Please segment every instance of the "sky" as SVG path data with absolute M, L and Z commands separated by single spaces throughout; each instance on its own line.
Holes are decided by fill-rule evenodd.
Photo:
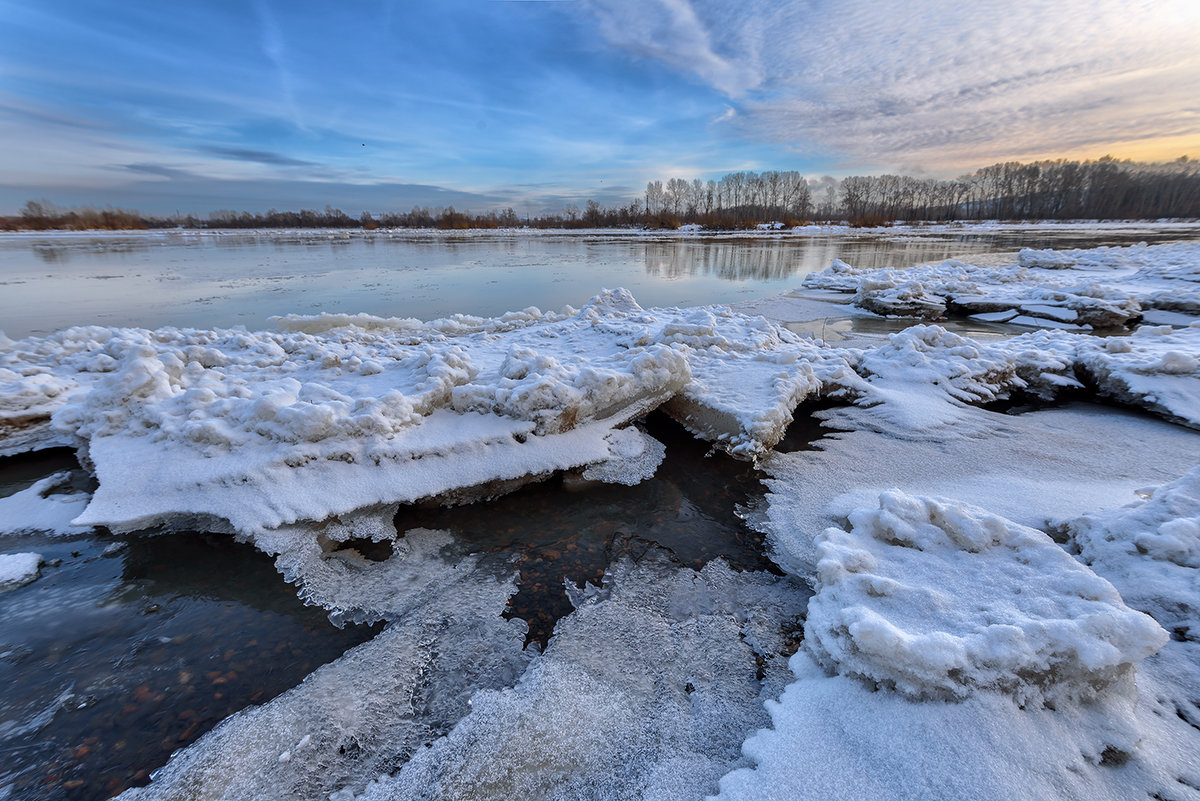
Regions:
M 512 206 L 521 214 L 560 210 L 569 203 L 627 204 L 651 179 L 713 178 L 734 170 L 798 170 L 813 177 L 892 172 L 948 177 L 1002 160 L 1114 157 L 1153 161 L 1200 154 L 1200 0 L 1010 0 L 1003 2 L 924 0 L 808 0 L 712 2 L 701 0 L 450 0 L 345 2 L 0 0 L 0 213 L 13 213 L 29 198 L 65 205 L 109 205 L 157 214 L 337 207 L 353 214 L 445 205 L 477 211 Z

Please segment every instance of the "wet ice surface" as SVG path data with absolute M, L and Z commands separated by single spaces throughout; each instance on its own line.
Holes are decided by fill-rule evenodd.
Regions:
M 0 596 L 0 684 L 0 785 L 14 799 L 101 799 L 141 782 L 175 750 L 190 743 L 222 719 L 251 703 L 261 703 L 294 685 L 315 668 L 372 635 L 373 629 L 358 627 L 336 630 L 321 610 L 306 607 L 279 578 L 268 557 L 227 537 L 193 534 L 153 537 L 72 536 L 64 538 L 30 534 L 2 538 L 0 546 L 5 553 L 35 550 L 43 558 L 42 576 L 31 584 Z M 0 461 L 0 472 L 9 478 L 8 465 Z

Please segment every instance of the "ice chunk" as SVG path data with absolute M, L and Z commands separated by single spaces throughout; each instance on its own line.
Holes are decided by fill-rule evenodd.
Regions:
M 1143 326 L 1127 338 L 1106 341 L 1082 338 L 1077 341 L 1076 361 L 1079 367 L 1103 395 L 1122 403 L 1145 408 L 1175 422 L 1194 428 L 1200 428 L 1200 321 L 1187 327 L 1178 329 L 1167 326 Z
M 984 344 L 931 325 L 917 325 L 890 336 L 887 343 L 874 349 L 855 351 L 854 368 L 866 381 L 845 381 L 846 394 L 857 396 L 855 403 L 865 411 L 858 418 L 864 423 L 905 438 L 927 438 L 946 428 L 961 426 L 971 418 L 965 406 L 1001 399 L 1018 390 L 1051 397 L 1064 387 L 1079 386 L 1072 376 L 1072 351 L 1070 345 L 1048 336 Z
M 71 521 L 85 509 L 90 499 L 89 494 L 71 488 L 71 472 L 63 471 L 46 477 L 27 488 L 7 497 L 0 498 L 0 534 L 13 534 L 37 532 L 65 535 L 84 532 L 86 528 L 72 525 Z
M 1078 549 L 1080 559 L 1114 583 L 1131 606 L 1149 612 L 1164 626 L 1192 637 L 1200 635 L 1200 466 L 1179 479 L 1155 488 L 1148 498 L 1119 509 L 1097 512 L 1063 522 L 1061 527 Z
M 965 504 L 890 491 L 880 495 L 878 509 L 861 508 L 849 514 L 850 530 L 830 528 L 817 537 L 817 590 L 809 605 L 804 645 L 828 670 L 884 685 L 914 698 L 961 698 L 983 688 L 1012 695 L 1022 705 L 1090 698 L 1116 682 L 1129 678 L 1135 664 L 1161 648 L 1168 636 L 1150 617 L 1125 607 L 1113 586 L 1070 557 L 1046 535 Z
M 1062 251 L 1021 251 L 1016 265 L 975 266 L 958 260 L 904 269 L 858 269 L 839 261 L 823 272 L 806 276 L 805 287 L 855 293 L 855 304 L 881 314 L 940 317 L 939 307 L 949 314 L 993 314 L 1010 311 L 1024 312 L 1015 323 L 1047 327 L 1066 326 L 1110 328 L 1129 324 L 1139 318 L 1145 308 L 1200 314 L 1200 246 L 1193 241 L 1152 246 Z
M 584 479 L 616 484 L 635 485 L 653 476 L 665 456 L 665 446 L 649 435 L 635 427 L 611 431 L 608 435 L 612 456 L 605 461 L 590 465 L 581 473 Z
M 29 552 L 0 554 L 0 592 L 6 592 L 25 585 L 37 579 L 42 561 L 40 554 Z

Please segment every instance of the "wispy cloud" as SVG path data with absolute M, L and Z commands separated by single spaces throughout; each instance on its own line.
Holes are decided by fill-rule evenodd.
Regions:
M 848 163 L 941 167 L 978 164 L 991 159 L 1042 156 L 1100 149 L 1111 143 L 1151 140 L 1166 136 L 1191 136 L 1200 146 L 1200 54 L 1200 4 L 1187 0 L 1130 3 L 1113 0 L 1033 0 L 1014 6 L 979 0 L 951 3 L 921 0 L 901 5 L 860 0 L 779 3 L 751 0 L 734 5 L 711 0 L 592 0 L 587 4 L 608 40 L 635 55 L 657 60 L 704 81 L 729 96 L 733 113 L 718 118 L 728 129 L 786 144 L 799 150 L 837 150 Z
M 272 152 L 251 149 L 214 146 L 199 146 L 196 151 L 233 159 L 275 166 L 313 167 L 319 165 L 315 162 L 295 158 Z

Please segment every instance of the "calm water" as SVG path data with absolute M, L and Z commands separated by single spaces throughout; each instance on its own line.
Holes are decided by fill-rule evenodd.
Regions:
M 981 236 L 680 238 L 649 235 L 451 235 L 201 234 L 0 236 L 0 327 L 12 337 L 82 323 L 261 327 L 270 315 L 325 310 L 430 318 L 460 311 L 489 315 L 533 304 L 546 308 L 580 304 L 601 287 L 625 285 L 646 305 L 727 302 L 776 293 L 839 258 L 864 266 L 904 265 L 1025 246 L 1078 246 L 1180 239 L 1180 231 L 1021 234 L 995 233 Z M 38 536 L 0 537 L 0 552 L 37 551 L 48 561 L 39 580 L 0 597 L 0 799 L 102 799 L 145 780 L 176 749 L 192 742 L 229 714 L 275 696 L 376 631 L 365 627 L 334 628 L 321 610 L 303 606 L 267 557 L 226 537 L 203 534 L 113 537 L 102 533 L 64 539 Z M 667 458 L 654 479 L 630 488 L 555 480 L 485 505 L 401 511 L 399 530 L 420 526 L 449 529 L 481 550 L 517 556 L 523 580 L 507 614 L 530 623 L 530 639 L 545 643 L 557 619 L 570 610 L 561 582 L 598 581 L 614 557 L 665 549 L 678 564 L 696 568 L 719 555 L 739 569 L 770 570 L 759 536 L 738 513 L 763 497 L 758 474 L 747 465 L 714 455 L 670 421 L 652 414 L 646 426 L 667 445 Z M 77 467 L 68 451 L 0 460 L 0 495 L 10 494 L 53 472 Z M 782 449 L 805 448 L 822 430 L 801 412 Z
M 271 315 L 328 311 L 430 319 L 458 312 L 489 316 L 534 305 L 547 310 L 580 305 L 602 288 L 625 286 L 646 306 L 726 303 L 771 295 L 798 284 L 804 275 L 826 268 L 836 257 L 862 267 L 904 266 L 979 253 L 1031 247 L 1072 247 L 1200 237 L 1198 226 L 1145 226 L 1104 229 L 1036 227 L 1033 231 L 824 235 L 686 236 L 628 232 L 601 233 L 267 232 L 154 232 L 134 234 L 0 234 L 0 329 L 13 338 L 79 324 L 206 327 L 239 325 L 262 329 Z

